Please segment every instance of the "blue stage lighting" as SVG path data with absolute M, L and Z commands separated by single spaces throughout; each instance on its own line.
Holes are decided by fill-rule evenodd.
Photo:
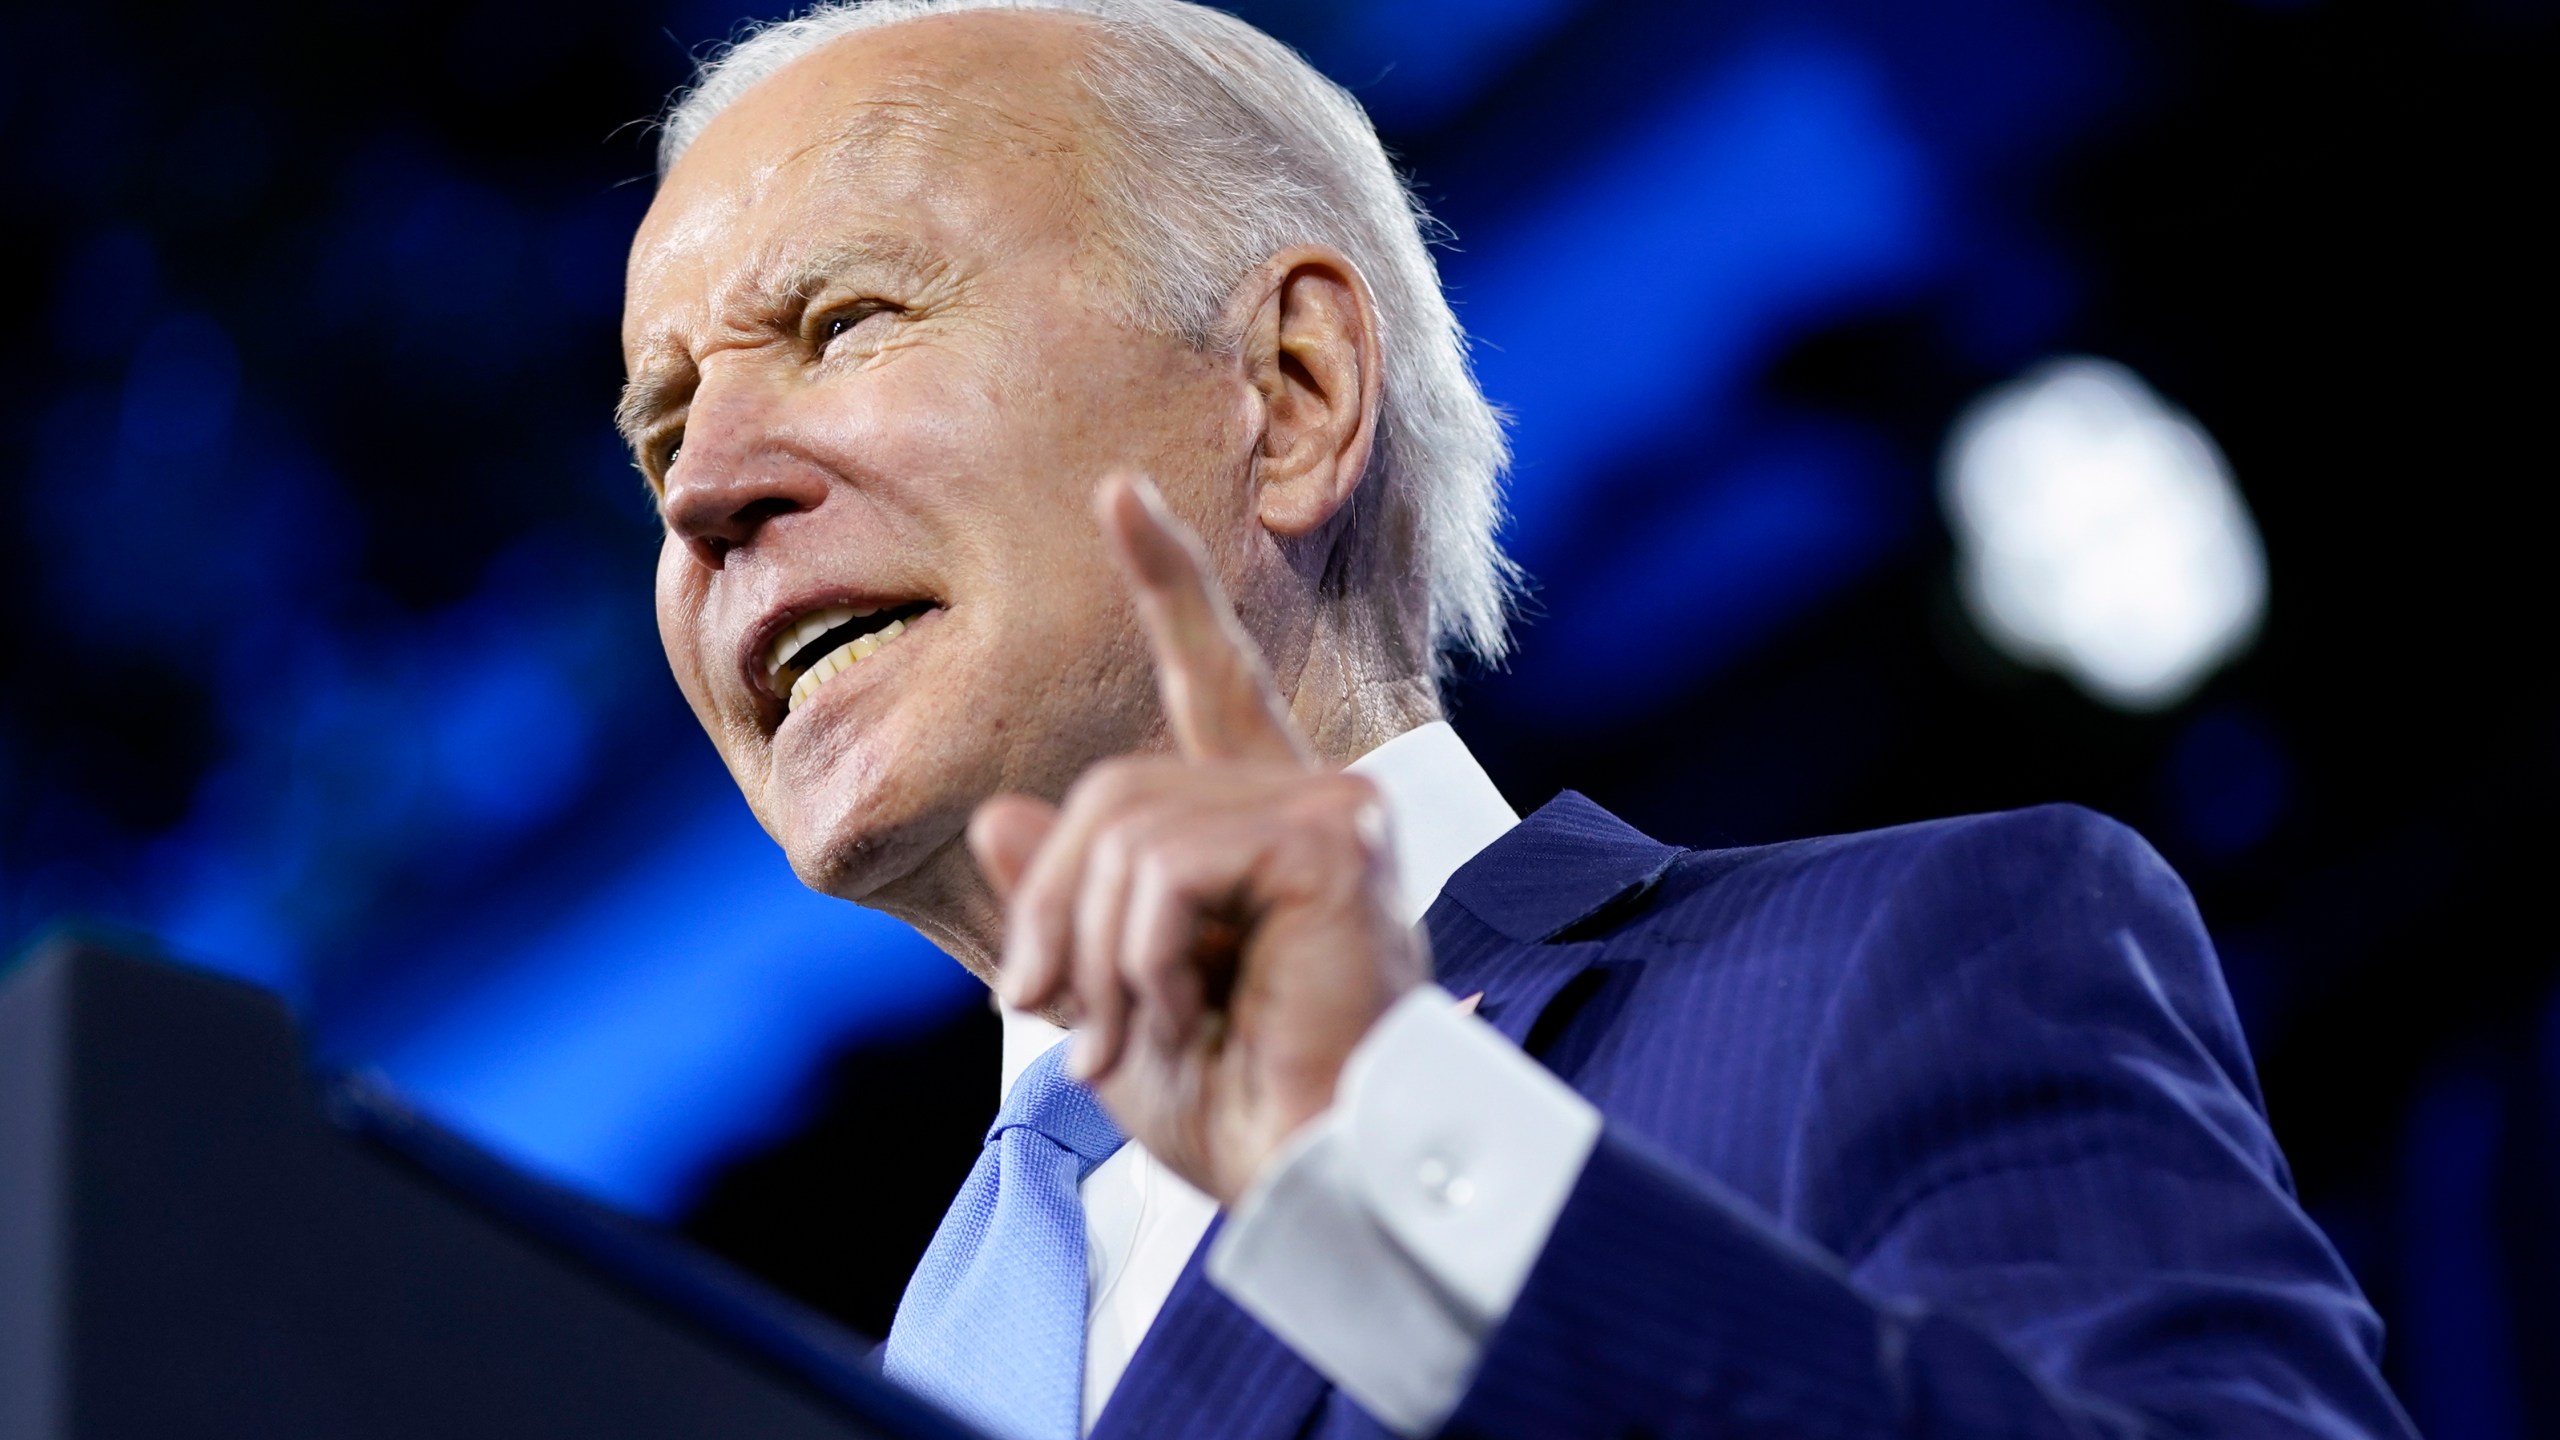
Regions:
M 641 1214 L 674 1215 L 712 1164 L 795 1121 L 807 1081 L 837 1047 L 984 1002 L 984 989 L 954 962 L 898 922 L 803 888 L 734 792 L 717 797 L 690 823 L 657 839 L 613 882 L 484 972 L 486 979 L 375 1058 L 392 1083 L 450 1124 L 528 1167 Z

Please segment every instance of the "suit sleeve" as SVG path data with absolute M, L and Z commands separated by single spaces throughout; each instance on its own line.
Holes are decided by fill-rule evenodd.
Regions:
M 2326 1240 L 2296 1205 L 2209 942 L 2182 885 L 2137 836 L 2084 810 L 2052 807 L 1949 826 L 1885 889 L 1836 987 L 1811 1053 L 1782 1210 L 1772 1217 L 1685 1163 L 1611 1127 L 1589 1155 L 1517 1297 L 1490 1336 L 1446 1431 L 1488 1437 L 1776 1435 L 1842 1437 L 2412 1436 L 2378 1374 L 2379 1325 Z

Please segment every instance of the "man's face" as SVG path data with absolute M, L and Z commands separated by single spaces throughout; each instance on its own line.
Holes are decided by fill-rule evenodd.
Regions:
M 1054 796 L 1095 757 L 1154 743 L 1158 729 L 1146 659 L 1089 506 L 1096 480 L 1115 465 L 1151 472 L 1217 554 L 1241 553 L 1252 393 L 1228 363 L 1118 321 L 1083 184 L 1085 122 L 1068 76 L 1087 34 L 1079 21 L 1012 14 L 915 21 L 847 38 L 766 81 L 718 117 L 668 176 L 634 244 L 623 338 L 634 387 L 625 414 L 669 522 L 656 580 L 659 629 L 677 681 L 759 817 L 809 885 L 894 910 L 945 934 L 978 891 L 958 838 L 977 802 L 1003 789 Z

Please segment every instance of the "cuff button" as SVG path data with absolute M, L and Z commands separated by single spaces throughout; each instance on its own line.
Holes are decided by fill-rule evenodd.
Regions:
M 1420 1160 L 1416 1170 L 1416 1178 L 1420 1185 L 1432 1198 L 1451 1208 L 1465 1207 L 1475 1198 L 1476 1187 L 1471 1179 L 1457 1172 L 1444 1157 L 1433 1155 Z

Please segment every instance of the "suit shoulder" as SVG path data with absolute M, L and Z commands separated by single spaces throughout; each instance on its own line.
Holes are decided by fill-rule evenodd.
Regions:
M 1665 910 L 1710 901 L 1721 891 L 1741 890 L 1769 900 L 1816 896 L 1825 909 L 1869 906 L 1899 897 L 1911 887 L 1960 884 L 1978 893 L 2018 899 L 2068 893 L 2186 902 L 2184 888 L 2158 853 L 2129 826 L 2081 805 L 2056 803 L 2020 809 L 1935 819 L 1871 830 L 1745 847 L 1687 850 L 1666 876 L 1656 904 Z
M 1745 848 L 1683 852 L 1639 911 L 1626 917 L 1618 932 L 1628 950 L 1661 958 L 1688 955 L 1783 965 L 1800 983 L 1820 987 L 1878 968 L 1936 974 L 1962 956 L 2010 951 L 2034 935 L 2078 948 L 2108 934 L 2133 937 L 2175 969 L 2215 968 L 2201 918 L 2185 885 L 2133 829 L 2082 806 L 2057 804 Z
M 2003 929 L 2032 917 L 2070 917 L 2102 927 L 2136 924 L 2202 933 L 2189 890 L 2158 852 L 2131 827 L 2084 806 L 2057 803 L 1916 825 L 1892 896 L 1898 909 L 1914 924 L 1977 931 Z
M 2132 828 L 2083 806 L 2054 804 L 1965 816 L 1762 848 L 1731 879 L 1766 870 L 1747 930 L 1787 951 L 1787 962 L 1812 987 L 1841 997 L 1825 1026 L 1865 1034 L 1932 1007 L 1955 1002 L 1980 1018 L 2006 1007 L 2037 1009 L 2040 1024 L 2126 1025 L 2134 1014 L 2175 1021 L 2254 1102 L 2255 1082 L 2213 945 L 2188 889 L 2162 857 Z

